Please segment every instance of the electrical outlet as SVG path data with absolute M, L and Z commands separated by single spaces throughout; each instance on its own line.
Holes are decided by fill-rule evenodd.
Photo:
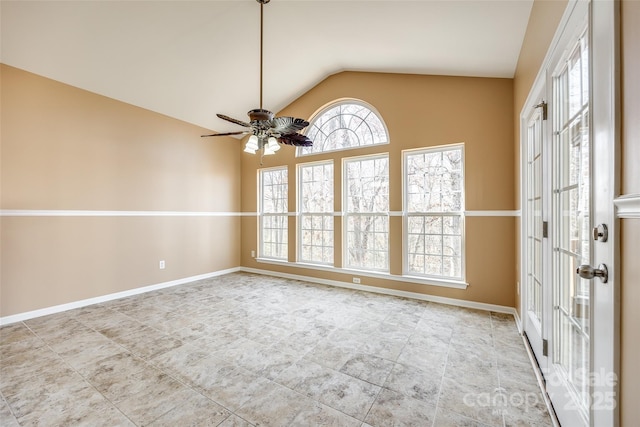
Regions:
M 358 284 L 362 283 L 361 282 L 361 279 L 357 277 L 353 277 L 353 283 Z
M 159 269 L 165 269 L 165 262 L 164 260 L 160 260 L 159 263 Z
M 251 253 L 251 257 L 254 258 L 256 257 L 256 253 L 255 250 L 252 250 Z

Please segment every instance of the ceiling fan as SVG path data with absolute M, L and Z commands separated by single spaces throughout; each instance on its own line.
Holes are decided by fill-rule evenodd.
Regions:
M 271 0 L 256 0 L 260 5 L 260 108 L 251 110 L 247 113 L 249 117 L 249 123 L 221 114 L 216 114 L 219 118 L 247 128 L 243 131 L 217 133 L 201 136 L 205 137 L 239 135 L 246 135 L 251 134 L 244 151 L 254 154 L 258 150 L 264 148 L 263 154 L 273 154 L 281 148 L 277 143 L 296 146 L 312 146 L 313 142 L 305 135 L 297 133 L 310 124 L 304 119 L 289 117 L 274 117 L 274 113 L 262 108 L 263 92 L 262 88 L 263 84 L 263 6 Z

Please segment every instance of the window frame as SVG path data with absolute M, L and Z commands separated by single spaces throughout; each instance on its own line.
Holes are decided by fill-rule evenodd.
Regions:
M 335 165 L 333 159 L 328 160 L 300 163 L 296 164 L 297 180 L 296 179 L 297 191 L 297 242 L 296 246 L 297 260 L 303 263 L 315 265 L 332 266 L 335 264 L 335 244 L 336 238 L 334 205 L 335 203 Z M 331 165 L 334 175 L 332 178 L 331 193 L 332 205 L 328 211 L 318 212 L 304 212 L 302 207 L 303 195 L 303 187 L 302 182 L 303 174 L 302 170 L 307 167 L 322 166 Z M 331 248 L 332 254 L 332 258 L 331 262 L 324 262 L 311 259 L 304 259 L 303 254 L 303 228 L 302 230 L 303 222 L 305 216 L 319 216 L 323 217 L 323 223 L 325 217 L 331 217 L 332 225 L 332 243 Z M 324 248 L 329 246 L 321 245 Z
M 377 212 L 351 213 L 347 211 L 348 207 L 348 182 L 347 163 L 368 160 L 373 160 L 379 158 L 383 158 L 387 160 L 387 171 L 390 167 L 390 157 L 388 152 L 369 155 L 355 156 L 342 158 L 342 223 L 342 264 L 345 269 L 371 272 L 376 273 L 390 273 L 390 226 L 390 204 L 388 200 L 387 210 L 382 212 Z M 363 215 L 381 217 L 386 218 L 387 231 L 386 232 L 387 245 L 386 256 L 386 267 L 382 269 L 374 268 L 369 268 L 358 266 L 349 265 L 348 228 L 349 218 L 355 216 L 365 216 Z M 390 195 L 390 175 L 388 172 L 387 177 L 387 200 Z
M 313 115 L 309 121 L 309 126 L 305 129 L 304 134 L 307 135 L 314 125 L 317 120 L 330 110 L 342 105 L 357 105 L 366 108 L 370 111 L 370 114 L 374 114 L 383 126 L 386 137 L 386 141 L 384 142 L 362 145 L 339 148 L 317 152 L 306 153 L 303 151 L 304 147 L 297 147 L 295 156 L 296 158 L 337 152 L 386 145 L 390 144 L 390 138 L 388 129 L 386 124 L 379 112 L 371 105 L 359 99 L 343 99 L 336 102 L 332 102 L 319 110 Z
M 288 249 L 289 251 L 288 238 L 289 234 L 288 219 L 289 214 L 288 209 L 289 204 L 288 202 L 289 188 L 288 181 L 289 177 L 287 165 L 275 167 L 258 169 L 258 186 L 259 190 L 258 199 L 258 204 L 259 208 L 258 215 L 258 233 L 259 237 L 258 246 L 258 254 L 260 258 L 278 261 L 288 261 Z M 275 171 L 282 171 L 286 172 L 287 187 L 285 200 L 287 200 L 286 212 L 265 212 L 264 200 L 264 173 L 274 172 Z M 264 219 L 267 217 L 284 217 L 286 235 L 286 239 L 284 240 L 285 250 L 285 256 L 283 257 L 269 256 L 265 255 L 264 244 Z
M 402 261 L 403 267 L 402 274 L 407 277 L 412 277 L 443 282 L 466 282 L 466 256 L 465 221 L 466 217 L 465 212 L 466 187 L 465 182 L 465 148 L 464 143 L 449 144 L 429 147 L 424 147 L 406 150 L 402 150 L 402 204 L 403 208 L 402 213 L 403 220 L 402 243 Z M 460 210 L 454 211 L 409 211 L 408 206 L 409 199 L 408 194 L 409 187 L 408 178 L 407 163 L 409 156 L 422 153 L 433 153 L 457 150 L 458 148 L 461 153 L 461 172 L 460 181 L 461 193 Z M 420 273 L 409 270 L 409 217 L 416 217 L 414 216 L 427 217 L 441 217 L 444 221 L 444 217 L 459 217 L 460 225 L 460 276 L 451 276 Z M 442 239 L 446 236 L 443 231 L 440 235 Z M 439 256 L 443 257 L 445 256 L 442 252 Z

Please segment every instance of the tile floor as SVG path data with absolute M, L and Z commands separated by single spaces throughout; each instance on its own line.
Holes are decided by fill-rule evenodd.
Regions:
M 236 273 L 4 326 L 0 330 L 0 425 L 83 426 L 264 426 L 552 426 L 521 339 L 512 316 L 245 273 Z

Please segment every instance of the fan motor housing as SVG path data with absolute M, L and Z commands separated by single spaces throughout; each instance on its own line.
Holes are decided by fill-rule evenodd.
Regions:
M 274 116 L 274 113 L 268 110 L 264 109 L 253 109 L 247 113 L 251 121 L 261 121 L 272 120 Z

